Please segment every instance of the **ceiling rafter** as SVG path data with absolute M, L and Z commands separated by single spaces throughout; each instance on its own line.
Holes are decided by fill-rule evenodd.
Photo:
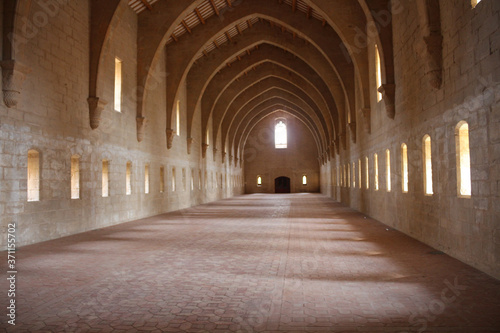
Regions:
M 215 0 L 209 0 L 216 15 L 218 16 L 220 15 L 219 10 L 217 7 L 217 6 L 214 1 Z
M 189 34 L 193 33 L 192 32 L 190 28 L 183 19 L 181 22 L 184 27 Z
M 203 17 L 198 8 L 195 8 L 195 12 L 201 24 L 204 24 L 202 25 L 206 24 L 206 23 Z
M 141 0 L 141 2 L 145 5 L 147 9 L 151 11 L 153 9 L 150 3 L 146 0 Z

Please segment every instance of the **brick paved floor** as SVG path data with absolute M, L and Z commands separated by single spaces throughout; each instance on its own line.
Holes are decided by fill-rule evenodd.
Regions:
M 433 249 L 356 212 L 338 205 L 328 198 L 316 194 L 270 195 L 258 194 L 238 197 L 159 216 L 21 248 L 18 252 L 17 299 L 17 324 L 14 329 L 6 324 L 7 284 L 4 278 L 0 283 L 0 297 L 3 311 L 0 330 L 27 332 L 319 332 L 500 332 L 500 282 L 446 255 L 432 254 Z M 0 269 L 6 271 L 6 260 L 1 260 Z

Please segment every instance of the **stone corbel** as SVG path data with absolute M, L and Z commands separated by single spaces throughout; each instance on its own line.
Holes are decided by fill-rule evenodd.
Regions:
M 193 138 L 189 137 L 191 138 L 187 138 L 187 152 L 189 156 L 191 154 L 191 150 L 193 141 Z
M 140 117 L 136 117 L 137 133 L 137 138 L 138 142 L 142 142 L 144 138 L 145 126 L 146 122 L 146 118 L 141 116 Z
M 432 33 L 428 36 L 424 37 L 424 41 L 426 46 L 426 76 L 428 77 L 429 83 L 434 89 L 439 89 L 442 84 L 442 44 L 443 38 L 440 33 Z
M 355 142 L 356 144 L 356 122 L 353 121 L 348 124 L 348 125 L 351 132 L 351 138 L 354 144 Z
M 101 116 L 102 110 L 104 109 L 107 103 L 107 102 L 103 100 L 98 97 L 90 97 L 86 100 L 88 101 L 89 109 L 89 114 L 90 126 L 93 130 L 99 127 Z
M 209 146 L 208 144 L 204 143 L 202 145 L 202 158 L 206 158 L 206 153 Z
M 27 67 L 22 65 L 14 60 L 6 60 L 0 62 L 0 65 L 2 69 L 2 82 L 3 98 L 5 105 L 9 108 L 15 107 L 17 104 L 22 90 L 22 86 L 27 74 L 31 73 L 31 69 Z
M 216 155 L 218 150 L 214 147 L 213 150 L 213 160 L 215 163 L 216 159 Z
M 378 88 L 378 92 L 382 93 L 382 98 L 385 104 L 386 108 L 387 116 L 392 119 L 396 118 L 395 117 L 395 85 L 393 84 L 382 84 L 382 86 Z
M 371 134 L 371 109 L 369 108 L 361 108 L 360 111 L 361 115 L 362 114 L 365 124 L 365 128 L 368 134 Z
M 173 141 L 175 133 L 176 132 L 172 129 L 168 129 L 166 130 L 167 144 L 167 149 L 171 149 L 173 145 Z

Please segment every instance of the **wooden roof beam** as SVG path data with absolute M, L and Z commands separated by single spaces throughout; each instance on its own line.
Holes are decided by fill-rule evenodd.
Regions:
M 252 20 L 247 20 L 247 23 L 249 27 L 250 28 L 254 27 L 253 26 L 252 22 L 250 21 Z
M 308 7 L 307 14 L 307 19 L 310 19 L 312 16 L 312 7 Z
M 243 34 L 242 33 L 241 29 L 238 24 L 237 26 L 236 24 L 236 28 L 237 30 L 239 35 Z
M 232 5 L 231 0 L 226 0 L 228 6 L 231 7 L 232 7 Z
M 150 3 L 146 0 L 141 0 L 141 1 L 147 8 L 147 9 L 151 11 L 153 9 Z
M 232 41 L 232 39 L 228 32 L 226 30 L 225 34 L 227 38 L 231 43 Z
M 215 42 L 213 42 L 217 49 L 218 47 L 219 49 L 219 46 L 216 40 L 213 41 Z
M 204 25 L 206 23 L 200 12 L 198 8 L 195 8 L 195 13 L 197 14 L 198 18 L 201 23 L 202 24 Z
M 176 37 L 174 33 L 173 32 L 171 36 L 175 42 L 178 42 L 178 38 Z
M 292 11 L 295 12 L 296 10 L 297 0 L 293 0 L 292 3 Z
M 181 22 L 184 27 L 189 34 L 193 33 L 192 32 L 191 30 L 184 20 L 181 21 Z
M 216 15 L 219 16 L 219 11 L 215 3 L 214 4 L 214 0 L 209 0 L 212 6 L 214 11 L 215 11 Z

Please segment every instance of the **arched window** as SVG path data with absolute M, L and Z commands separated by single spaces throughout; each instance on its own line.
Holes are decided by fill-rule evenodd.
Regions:
M 352 165 L 352 187 L 355 188 L 356 186 L 356 169 L 355 162 L 353 162 Z
M 347 167 L 347 187 L 350 188 L 351 186 L 351 180 L 350 167 L 350 163 L 348 163 L 346 167 Z
M 109 195 L 109 163 L 107 160 L 103 160 L 102 163 L 102 197 L 108 197 Z
M 275 148 L 278 149 L 283 149 L 287 148 L 287 129 L 286 124 L 284 119 L 279 119 L 276 121 L 275 128 Z
M 381 65 L 381 60 L 379 51 L 378 46 L 379 45 L 375 44 L 375 57 L 376 77 L 376 81 L 377 97 L 377 101 L 380 102 L 382 98 L 382 93 L 378 92 L 378 88 L 380 88 L 382 84 Z
M 457 124 L 455 131 L 456 147 L 457 176 L 457 184 L 458 196 L 461 197 L 470 198 L 471 194 L 471 172 L 470 161 L 469 138 L 469 127 L 467 122 L 462 121 Z
M 79 171 L 80 157 L 77 155 L 73 155 L 71 158 L 71 199 L 79 199 L 80 197 L 80 169 Z
M 305 185 L 303 186 L 307 185 L 307 177 L 308 176 L 304 175 L 302 177 L 302 185 Z
M 192 192 L 194 189 L 194 171 L 195 170 L 191 169 L 191 180 L 190 184 L 191 185 L 190 187 Z
M 391 190 L 391 168 L 390 155 L 390 151 L 388 148 L 386 151 L 386 188 L 387 192 L 390 192 Z
M 401 146 L 401 165 L 402 171 L 401 169 L 402 183 L 402 192 L 407 194 L 408 190 L 408 180 L 409 182 L 408 175 L 408 159 L 407 146 L 404 142 Z
M 160 168 L 160 193 L 163 193 L 164 191 L 165 184 L 164 175 L 164 168 L 162 165 Z
M 149 183 L 150 185 L 149 178 L 149 166 L 147 163 L 145 166 L 145 194 L 149 194 L 150 189 L 149 188 Z
M 115 58 L 115 71 L 114 92 L 114 107 L 115 111 L 121 112 L 122 87 L 122 62 L 119 58 Z
M 202 172 L 199 168 L 198 173 L 198 189 L 201 190 L 202 186 Z
M 205 191 L 208 187 L 208 174 L 206 170 L 204 173 L 204 185 Z
M 132 191 L 131 184 L 132 166 L 132 164 L 130 161 L 126 163 L 126 195 L 131 195 Z
M 35 150 L 29 150 L 28 153 L 27 181 L 27 201 L 40 201 L 40 163 L 39 152 Z
M 378 155 L 376 154 L 374 154 L 374 185 L 375 191 L 378 191 L 379 189 L 379 182 L 378 165 Z
M 369 158 L 367 157 L 365 157 L 365 189 L 369 189 Z
M 433 195 L 432 167 L 432 162 L 431 143 L 431 139 L 429 135 L 425 135 L 423 139 L 423 160 L 424 182 L 424 193 L 427 195 Z
M 480 0 L 471 0 L 472 9 L 473 8 L 474 8 L 482 1 Z

